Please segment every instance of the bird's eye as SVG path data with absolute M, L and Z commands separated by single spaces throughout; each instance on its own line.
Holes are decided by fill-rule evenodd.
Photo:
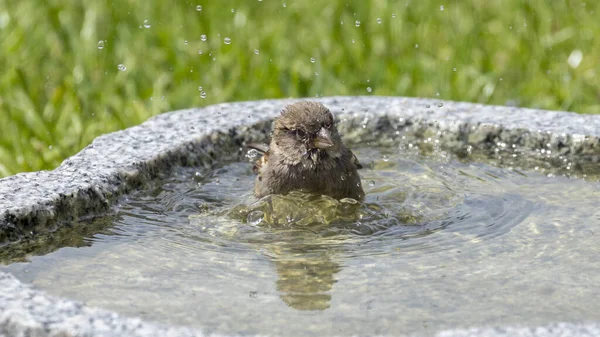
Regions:
M 296 129 L 295 131 L 296 135 L 302 138 L 305 137 L 306 133 L 302 130 L 300 129 Z
M 332 125 L 331 123 L 325 123 L 323 126 L 324 128 L 329 129 L 333 126 Z

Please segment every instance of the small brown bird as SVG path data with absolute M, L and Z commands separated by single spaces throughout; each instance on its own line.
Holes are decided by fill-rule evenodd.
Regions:
M 365 197 L 357 170 L 362 167 L 355 156 L 343 143 L 334 123 L 333 117 L 330 111 L 320 103 L 308 101 L 302 101 L 287 106 L 275 121 L 273 134 L 269 147 L 265 144 L 249 144 L 248 147 L 255 149 L 265 154 L 254 164 L 253 171 L 258 175 L 255 182 L 254 195 L 258 198 L 271 194 L 285 194 L 294 190 L 330 196 L 335 199 L 352 198 L 360 201 Z

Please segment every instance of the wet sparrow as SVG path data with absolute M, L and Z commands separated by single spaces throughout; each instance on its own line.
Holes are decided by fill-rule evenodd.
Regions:
M 355 156 L 343 143 L 334 123 L 333 117 L 329 110 L 318 102 L 302 101 L 287 106 L 275 121 L 273 134 L 270 145 L 262 144 L 251 144 L 247 145 L 265 154 L 255 163 L 253 170 L 258 175 L 255 182 L 254 195 L 259 198 L 271 194 L 285 194 L 294 190 L 330 196 L 336 199 L 351 198 L 361 201 L 364 195 L 357 169 L 362 167 Z

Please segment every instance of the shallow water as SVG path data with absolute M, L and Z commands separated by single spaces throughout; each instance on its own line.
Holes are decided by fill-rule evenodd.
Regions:
M 271 225 L 233 220 L 224 214 L 255 201 L 250 193 L 254 179 L 249 162 L 237 162 L 205 172 L 183 167 L 149 189 L 123 198 L 114 213 L 49 236 L 43 245 L 23 248 L 24 244 L 4 248 L 18 253 L 2 253 L 2 260 L 15 262 L 1 268 L 52 294 L 68 297 L 125 314 L 165 323 L 187 325 L 222 334 L 262 334 L 290 336 L 430 333 L 439 329 L 500 324 L 541 324 L 553 321 L 600 320 L 600 302 L 595 300 L 600 290 L 599 244 L 596 234 L 600 228 L 600 184 L 587 180 L 542 174 L 540 169 L 501 168 L 477 161 L 468 161 L 439 150 L 425 156 L 412 148 L 373 148 L 366 146 L 353 149 L 365 167 L 360 173 L 367 196 L 361 210 L 368 214 L 359 219 L 312 225 L 289 223 Z M 29 256 L 27 251 L 47 254 L 42 256 Z

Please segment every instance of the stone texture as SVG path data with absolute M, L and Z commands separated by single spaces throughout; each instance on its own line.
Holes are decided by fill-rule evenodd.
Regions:
M 99 309 L 89 308 L 80 303 L 48 296 L 21 283 L 12 276 L 5 273 L 0 273 L 0 336 L 23 337 L 40 337 L 44 336 L 60 337 L 75 336 L 79 337 L 114 336 L 154 336 L 158 337 L 167 336 L 185 337 L 190 336 L 204 336 L 199 332 L 191 329 L 166 327 L 149 324 L 134 318 L 124 318 L 114 313 Z
M 0 179 L 0 245 L 51 230 L 68 221 L 108 210 L 117 196 L 137 188 L 177 165 L 207 165 L 226 156 L 233 156 L 245 141 L 259 141 L 267 139 L 271 120 L 290 100 L 265 100 L 250 102 L 228 103 L 197 109 L 182 110 L 159 115 L 138 126 L 99 137 L 81 152 L 66 160 L 56 170 L 25 173 Z M 318 99 L 332 110 L 340 122 L 340 128 L 349 142 L 393 138 L 394 132 L 407 130 L 424 136 L 437 134 L 447 146 L 459 148 L 466 146 L 492 147 L 503 143 L 530 150 L 550 150 L 554 155 L 594 164 L 600 161 L 600 117 L 563 112 L 526 109 L 424 99 L 370 96 L 366 97 L 332 97 Z M 10 275 L 0 273 L 0 333 L 10 336 L 201 336 L 199 332 L 186 329 L 156 326 L 65 300 L 49 297 L 20 283 Z M 582 325 L 557 323 L 546 327 L 530 328 L 497 328 L 441 332 L 438 336 L 599 336 L 600 330 L 597 324 Z

